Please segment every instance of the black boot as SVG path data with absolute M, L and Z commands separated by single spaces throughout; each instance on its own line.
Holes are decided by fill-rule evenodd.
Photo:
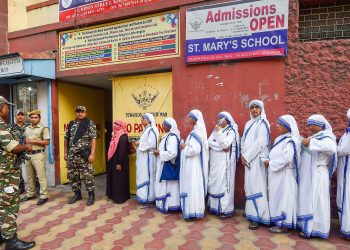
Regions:
M 22 175 L 20 179 L 19 190 L 20 194 L 23 194 L 25 191 L 25 186 L 24 181 Z
M 5 241 L 2 237 L 0 233 L 0 245 L 2 245 Z
M 23 250 L 33 248 L 35 246 L 35 242 L 26 242 L 18 239 L 16 234 L 10 239 L 6 240 L 6 245 L 5 250 Z
M 94 204 L 95 200 L 95 195 L 94 191 L 89 191 L 88 194 L 88 198 L 87 205 L 89 206 Z
M 75 191 L 75 195 L 69 200 L 68 204 L 72 204 L 76 202 L 77 201 L 82 199 L 81 190 L 77 190 L 79 191 Z

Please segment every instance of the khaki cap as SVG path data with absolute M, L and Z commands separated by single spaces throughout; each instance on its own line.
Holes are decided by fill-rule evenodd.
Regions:
M 29 111 L 28 116 L 35 115 L 41 115 L 41 111 L 39 110 L 34 110 L 30 112 Z

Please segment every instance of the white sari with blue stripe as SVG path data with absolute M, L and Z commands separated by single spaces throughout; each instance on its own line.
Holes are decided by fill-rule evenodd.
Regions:
M 337 205 L 340 222 L 340 234 L 344 237 L 350 239 L 350 126 L 345 133 L 341 138 L 339 142 L 337 150 L 338 154 L 337 180 Z
M 160 180 L 162 174 L 164 162 L 168 161 L 172 161 L 174 164 L 178 153 L 178 141 L 180 141 L 180 138 L 176 138 L 177 135 L 170 133 L 166 133 L 163 137 L 160 143 L 159 148 L 159 158 L 157 158 L 156 179 L 155 186 L 156 202 L 156 206 L 158 210 L 164 213 L 168 213 L 170 211 L 175 211 L 180 210 L 179 183 L 179 180 Z
M 205 209 L 205 198 L 207 191 L 207 175 L 208 158 L 206 146 L 199 136 L 193 130 L 187 138 L 185 143 L 186 147 L 182 150 L 181 155 L 180 182 L 180 192 L 181 208 L 185 219 L 203 218 Z
M 230 126 L 227 127 L 218 131 L 214 130 L 208 140 L 210 149 L 209 154 L 209 167 L 208 190 L 208 205 L 211 212 L 218 215 L 232 216 L 234 212 L 234 190 L 236 166 L 236 160 L 238 156 L 237 154 L 238 148 L 236 131 Z M 223 150 L 229 148 L 231 149 L 228 153 Z
M 298 228 L 308 237 L 314 236 L 312 237 L 328 238 L 330 227 L 330 218 L 331 214 L 330 209 L 330 176 L 333 172 L 334 164 L 334 159 L 336 152 L 336 145 L 335 138 L 324 131 L 320 131 L 312 136 L 308 147 L 302 147 L 300 169 L 299 173 L 300 181 L 299 185 L 298 212 Z
M 297 185 L 298 181 L 298 152 L 300 152 L 300 143 L 295 144 L 289 132 L 276 138 L 269 155 L 269 171 L 268 178 L 269 200 L 269 204 L 271 220 L 277 227 L 296 228 L 297 224 L 297 205 L 298 189 Z M 298 145 L 299 149 L 296 148 Z
M 267 197 L 267 171 L 263 161 L 268 158 L 269 154 L 270 138 L 270 131 L 268 121 L 258 116 L 257 118 L 253 118 L 246 124 L 241 142 L 241 149 L 242 155 L 246 160 L 250 166 L 245 166 L 245 182 L 244 186 L 246 195 L 246 203 L 245 210 L 246 218 L 250 220 L 265 224 L 270 224 L 270 216 Z
M 143 132 L 140 138 L 139 145 L 136 151 L 136 176 L 137 194 L 136 199 L 142 204 L 146 204 L 155 202 L 155 196 L 154 187 L 156 164 L 156 157 L 152 151 L 157 148 L 158 139 L 157 134 L 152 126 L 147 126 Z

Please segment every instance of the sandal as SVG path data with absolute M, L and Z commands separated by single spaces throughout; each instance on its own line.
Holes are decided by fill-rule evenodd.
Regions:
M 288 233 L 288 229 L 284 228 L 279 228 L 276 226 L 274 226 L 267 229 L 272 233 L 279 234 L 283 234 Z
M 259 224 L 257 222 L 253 221 L 252 220 L 249 226 L 249 229 L 252 230 L 257 230 L 259 228 Z
M 148 208 L 148 205 L 147 204 L 143 204 L 139 206 L 140 209 L 144 209 Z
M 306 239 L 310 239 L 310 237 L 309 237 L 305 234 L 303 232 L 299 232 L 298 236 L 301 238 Z

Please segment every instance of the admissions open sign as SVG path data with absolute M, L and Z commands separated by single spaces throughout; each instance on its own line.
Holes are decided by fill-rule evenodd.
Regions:
M 71 20 L 77 18 L 82 18 L 101 13 L 122 9 L 138 6 L 160 1 L 162 0 L 60 0 L 59 13 L 59 21 L 66 21 Z
M 287 53 L 288 29 L 288 0 L 247 0 L 243 1 L 228 2 L 212 5 L 201 6 L 193 8 L 187 10 L 186 17 L 186 62 L 191 63 L 217 61 L 254 58 L 273 57 L 285 57 Z

